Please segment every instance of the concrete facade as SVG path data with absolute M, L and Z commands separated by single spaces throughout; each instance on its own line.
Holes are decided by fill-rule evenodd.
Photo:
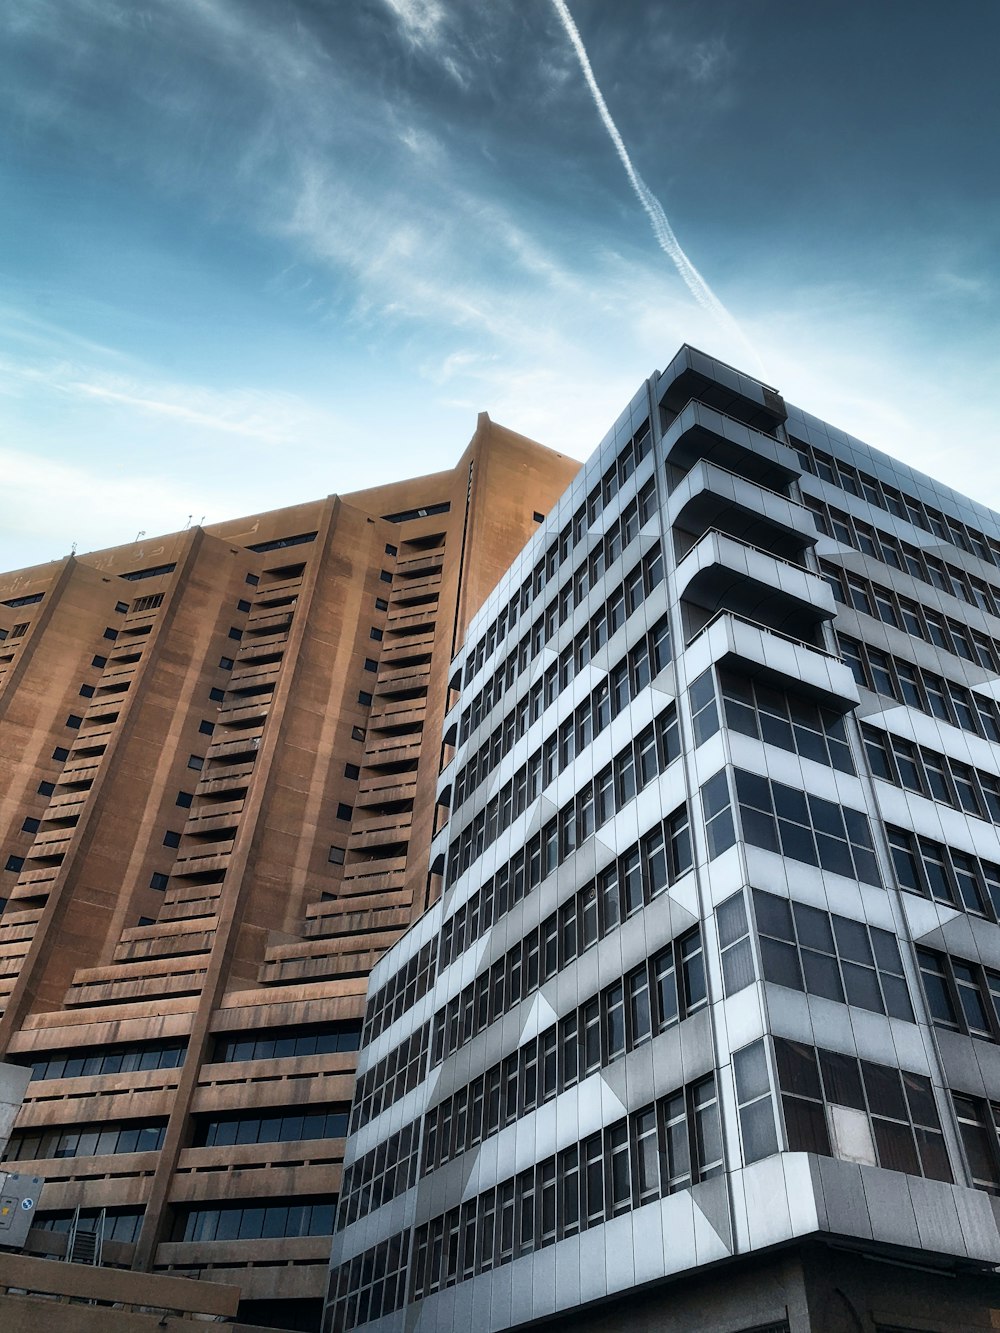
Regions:
M 0 1055 L 34 1072 L 6 1154 L 8 1168 L 46 1178 L 29 1251 L 60 1255 L 77 1208 L 86 1227 L 103 1227 L 105 1264 L 237 1285 L 244 1322 L 305 1329 L 318 1325 L 369 968 L 440 891 L 428 865 L 451 660 L 468 620 L 580 465 L 490 422 L 485 415 L 454 470 L 0 575 L 0 937 Z
M 792 1331 L 986 1328 L 1000 1324 L 1000 1016 L 1000 524 L 996 515 L 784 402 L 775 390 L 687 347 L 642 387 L 474 619 L 454 662 L 439 801 L 448 811 L 431 848 L 444 895 L 372 969 L 324 1329 L 419 1333 L 520 1328 Z

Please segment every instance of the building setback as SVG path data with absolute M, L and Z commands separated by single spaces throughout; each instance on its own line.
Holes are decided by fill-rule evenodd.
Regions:
M 105 1264 L 235 1284 L 242 1288 L 241 1319 L 281 1327 L 312 1329 L 319 1325 L 368 970 L 440 890 L 428 864 L 450 663 L 468 620 L 580 465 L 490 422 L 485 414 L 455 470 L 0 575 L 0 944 L 0 1056 L 35 1070 L 6 1155 L 10 1168 L 46 1178 L 28 1251 L 62 1254 L 76 1233 L 101 1231 Z
M 1000 525 L 995 514 L 784 402 L 773 389 L 685 346 L 636 396 L 474 618 L 453 664 L 432 867 L 445 875 L 442 896 L 372 969 L 324 1329 L 457 1333 L 525 1327 L 703 1333 L 971 1329 L 1000 1324 L 1000 1153 Z

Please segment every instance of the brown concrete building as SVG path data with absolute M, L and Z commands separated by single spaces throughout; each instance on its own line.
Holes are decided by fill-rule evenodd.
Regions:
M 455 470 L 0 575 L 0 962 L 0 1057 L 36 1068 L 6 1156 L 46 1180 L 28 1250 L 59 1255 L 101 1229 L 104 1264 L 239 1285 L 241 1320 L 287 1328 L 318 1327 L 368 971 L 438 890 L 428 862 L 451 657 L 470 618 L 579 466 L 482 418 Z

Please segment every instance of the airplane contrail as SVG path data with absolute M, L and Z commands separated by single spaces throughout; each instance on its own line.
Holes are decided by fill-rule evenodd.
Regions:
M 636 195 L 650 221 L 655 238 L 663 251 L 670 258 L 692 295 L 701 307 L 711 314 L 726 332 L 736 336 L 751 354 L 759 367 L 759 357 L 738 323 L 715 294 L 681 247 L 659 201 L 636 170 L 595 78 L 586 50 L 565 0 L 551 0 L 571 43 L 596 107 Z

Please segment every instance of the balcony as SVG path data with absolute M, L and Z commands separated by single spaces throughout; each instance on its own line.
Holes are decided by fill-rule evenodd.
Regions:
M 661 411 L 670 420 L 693 398 L 767 433 L 771 433 L 788 417 L 784 402 L 778 391 L 754 378 L 685 344 L 680 350 L 660 378 L 657 388 Z
M 260 637 L 286 630 L 292 624 L 293 612 L 286 610 L 277 610 L 253 615 L 248 619 L 246 627 L 246 635 L 259 641 Z
M 664 432 L 663 447 L 668 463 L 686 473 L 702 458 L 772 489 L 782 490 L 802 473 L 797 458 L 789 447 L 745 423 L 697 401 L 690 401 Z
M 713 530 L 701 537 L 676 567 L 676 587 L 684 606 L 689 637 L 718 611 L 726 610 L 798 639 L 814 640 L 819 622 L 835 617 L 836 611 L 833 595 L 824 579 L 799 565 Z
M 815 545 L 817 535 L 810 511 L 785 495 L 769 489 L 703 459 L 690 470 L 672 493 L 669 502 L 669 513 L 679 551 L 689 549 L 696 539 L 712 528 L 752 545 L 762 547 L 785 558 L 796 559 L 806 547 Z
M 255 757 L 260 744 L 260 736 L 244 736 L 237 739 L 213 742 L 209 747 L 206 758 L 210 762 L 229 757 L 245 756 L 249 759 Z
M 744 676 L 760 678 L 780 689 L 806 696 L 839 713 L 846 713 L 860 702 L 856 683 L 850 668 L 837 657 L 814 644 L 788 636 L 727 611 L 719 613 L 690 640 L 686 649 L 689 674 L 694 677 L 712 665 L 732 667 Z

